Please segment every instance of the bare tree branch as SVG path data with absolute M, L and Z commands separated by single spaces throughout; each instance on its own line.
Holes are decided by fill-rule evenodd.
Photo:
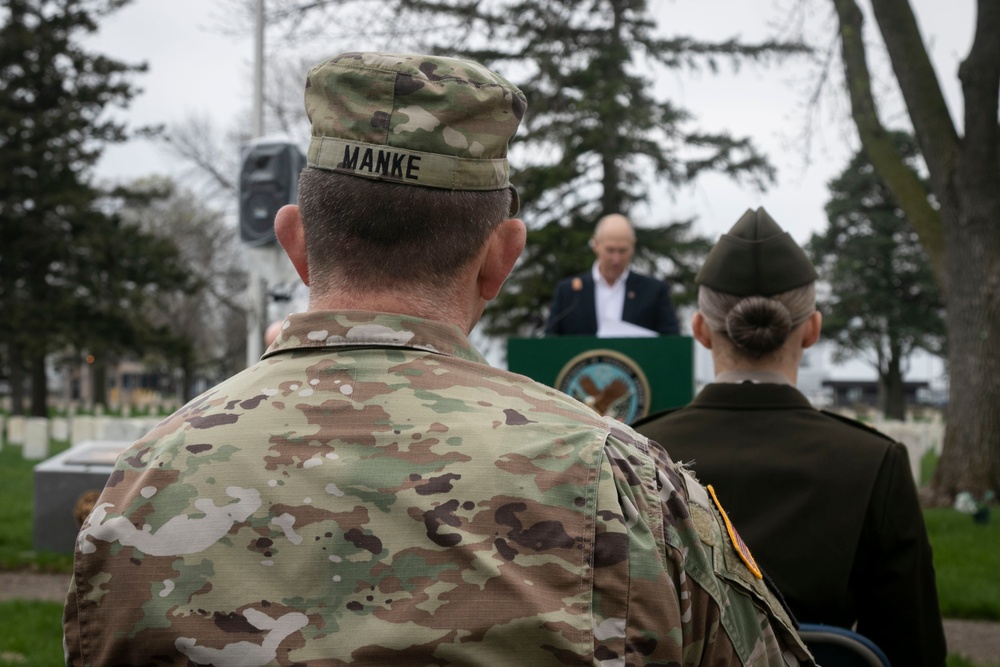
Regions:
M 855 0 L 832 0 L 838 17 L 846 81 L 851 101 L 852 113 L 862 144 L 872 163 L 893 192 L 927 252 L 937 280 L 943 292 L 947 293 L 944 238 L 940 215 L 928 199 L 926 190 L 915 172 L 908 166 L 893 145 L 889 135 L 879 119 L 878 110 L 871 88 L 871 79 L 862 35 L 863 16 Z
M 190 116 L 187 120 L 170 128 L 163 136 L 163 140 L 171 153 L 190 164 L 202 183 L 207 182 L 209 188 L 217 194 L 223 194 L 236 198 L 238 191 L 236 179 L 238 172 L 238 149 L 234 146 L 230 148 L 220 146 L 218 131 L 206 116 Z

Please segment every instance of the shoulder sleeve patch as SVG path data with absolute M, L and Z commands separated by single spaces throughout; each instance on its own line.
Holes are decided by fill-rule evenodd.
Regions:
M 739 535 L 721 504 L 712 485 L 707 485 L 707 490 L 720 513 L 723 519 L 734 548 L 737 552 L 740 558 L 757 579 L 762 579 L 763 575 L 760 569 L 747 546 Z

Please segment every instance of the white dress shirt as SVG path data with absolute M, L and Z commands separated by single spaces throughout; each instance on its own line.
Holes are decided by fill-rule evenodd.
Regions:
M 626 281 L 630 271 L 628 267 L 613 284 L 609 284 L 600 273 L 597 262 L 592 265 L 592 274 L 595 286 L 595 305 L 599 335 L 603 327 L 621 324 L 626 294 Z

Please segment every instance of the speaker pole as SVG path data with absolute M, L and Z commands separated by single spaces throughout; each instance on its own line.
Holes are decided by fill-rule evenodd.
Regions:
M 255 262 L 249 261 L 247 266 L 248 274 L 247 297 L 247 367 L 256 364 L 263 352 L 263 339 L 267 309 L 266 295 L 267 289 L 262 276 L 258 270 Z M 264 0 L 255 0 L 255 52 L 254 75 L 253 126 L 254 139 L 260 138 L 263 134 L 264 47 Z

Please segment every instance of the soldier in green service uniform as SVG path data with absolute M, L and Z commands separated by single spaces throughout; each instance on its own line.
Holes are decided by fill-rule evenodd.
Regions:
M 634 425 L 639 432 L 667 445 L 674 460 L 690 462 L 699 480 L 716 490 L 764 570 L 772 577 L 799 621 L 855 628 L 884 650 L 893 665 L 944 667 L 946 651 L 931 552 L 905 447 L 863 424 L 815 409 L 795 385 L 802 353 L 819 339 L 822 318 L 815 308 L 816 271 L 803 251 L 762 208 L 747 211 L 712 249 L 697 277 L 699 310 L 692 319 L 693 335 L 712 352 L 716 376 L 687 407 L 645 418 Z
M 65 640 L 69 665 L 323 665 L 809 665 L 814 663 L 714 500 L 660 449 L 628 428 L 541 384 L 489 366 L 466 338 L 488 301 L 496 296 L 523 248 L 526 233 L 508 177 L 507 147 L 526 109 L 520 90 L 477 63 L 434 56 L 348 53 L 319 64 L 307 76 L 305 99 L 313 134 L 296 206 L 283 207 L 276 219 L 276 234 L 311 293 L 309 312 L 291 315 L 260 362 L 193 400 L 124 452 L 77 541 L 74 576 L 65 608 Z

